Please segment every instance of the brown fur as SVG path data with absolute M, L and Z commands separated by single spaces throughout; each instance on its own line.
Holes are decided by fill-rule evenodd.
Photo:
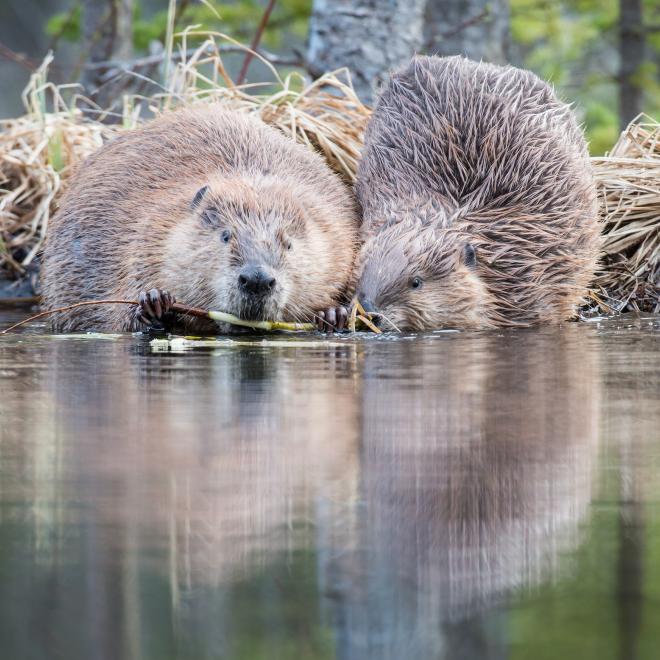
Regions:
M 415 57 L 407 67 L 393 76 L 378 102 L 369 125 L 356 188 L 363 210 L 366 239 L 359 261 L 359 295 L 400 328 L 420 330 L 441 327 L 487 327 L 557 322 L 573 317 L 593 275 L 601 243 L 594 183 L 585 140 L 569 106 L 558 100 L 550 86 L 528 71 L 471 61 L 463 58 Z
M 166 114 L 138 130 L 120 136 L 91 156 L 76 174 L 51 225 L 44 258 L 43 291 L 46 309 L 91 299 L 114 298 L 136 299 L 140 291 L 153 288 L 168 289 L 184 304 L 242 315 L 308 321 L 316 310 L 339 303 L 355 257 L 359 221 L 349 192 L 319 156 L 256 119 L 207 105 Z M 53 327 L 64 331 L 98 329 L 121 331 L 140 329 L 132 310 L 100 305 L 57 315 Z M 245 263 L 263 264 L 277 279 L 277 288 L 262 309 L 252 315 L 237 292 L 238 271 Z M 186 330 L 213 329 L 190 318 L 186 323 Z M 197 191 L 208 185 L 206 193 L 193 204 Z

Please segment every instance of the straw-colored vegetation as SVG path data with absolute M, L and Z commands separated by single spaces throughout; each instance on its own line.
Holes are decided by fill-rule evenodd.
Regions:
M 20 118 L 0 121 L 0 267 L 7 275 L 22 276 L 38 254 L 46 234 L 49 219 L 55 208 L 64 183 L 73 166 L 99 147 L 112 135 L 112 129 L 101 122 L 83 121 L 80 111 L 75 109 L 76 98 L 68 108 L 63 96 L 68 90 L 48 82 L 46 76 L 50 57 L 32 77 L 23 99 L 28 113 Z
M 180 52 L 167 75 L 168 85 L 162 87 L 162 92 L 149 97 L 126 96 L 121 123 L 113 126 L 94 119 L 80 110 L 81 97 L 75 93 L 75 86 L 56 86 L 46 80 L 50 57 L 32 77 L 23 97 L 27 112 L 22 118 L 0 121 L 0 268 L 11 276 L 21 276 L 35 259 L 44 241 L 50 217 L 74 167 L 118 131 L 135 127 L 142 117 L 172 109 L 180 105 L 214 101 L 243 112 L 254 113 L 300 142 L 322 153 L 332 168 L 348 181 L 353 181 L 365 126 L 369 116 L 369 109 L 361 103 L 354 93 L 347 70 L 330 73 L 311 83 L 295 72 L 282 78 L 276 69 L 263 60 L 273 74 L 270 80 L 257 84 L 235 85 L 225 69 L 215 38 L 229 39 L 221 35 L 209 36 L 191 55 L 187 48 L 187 40 L 201 35 L 189 31 L 182 36 Z M 101 108 L 96 113 L 100 119 L 105 118 Z
M 660 313 L 660 124 L 647 116 L 642 116 L 624 131 L 609 155 L 593 159 L 599 190 L 605 236 L 603 270 L 595 283 L 605 304 L 616 310 L 643 310 Z
M 371 111 L 356 98 L 347 70 L 329 73 L 311 84 L 296 72 L 282 77 L 274 67 L 263 61 L 271 73 L 270 80 L 257 84 L 234 85 L 222 61 L 218 40 L 240 47 L 223 35 L 185 31 L 167 69 L 161 92 L 150 97 L 126 96 L 121 123 L 111 126 L 81 112 L 80 99 L 72 86 L 56 87 L 47 81 L 48 59 L 32 78 L 24 96 L 27 114 L 19 119 L 0 122 L 0 270 L 15 278 L 24 275 L 39 253 L 59 197 L 75 165 L 119 131 L 133 128 L 143 117 L 185 104 L 214 101 L 243 112 L 254 113 L 300 142 L 322 153 L 332 168 L 348 182 L 354 181 L 363 133 Z M 659 312 L 660 244 L 660 125 L 646 116 L 630 125 L 608 157 L 594 159 L 604 222 L 605 244 L 604 269 L 596 281 L 592 297 L 602 311 L 642 310 Z M 189 42 L 203 40 L 198 49 L 189 50 Z

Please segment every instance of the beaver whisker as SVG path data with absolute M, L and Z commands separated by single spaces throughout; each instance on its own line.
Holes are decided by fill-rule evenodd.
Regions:
M 370 312 L 371 316 L 379 317 L 381 319 L 389 324 L 395 332 L 401 332 L 401 329 L 389 318 L 384 314 L 379 312 Z

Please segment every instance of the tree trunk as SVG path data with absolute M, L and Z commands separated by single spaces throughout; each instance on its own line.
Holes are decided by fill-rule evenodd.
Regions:
M 108 76 L 109 69 L 97 67 L 98 63 L 107 61 L 124 62 L 130 61 L 132 54 L 132 26 L 133 0 L 82 0 L 83 18 L 83 37 L 86 59 L 80 81 L 88 97 L 103 109 L 117 108 L 120 102 L 123 81 L 118 81 L 116 75 Z
M 619 110 L 620 126 L 622 131 L 641 111 L 643 91 L 642 82 L 640 78 L 645 52 L 645 34 L 643 22 L 642 0 L 619 0 L 619 51 L 620 57 L 619 80 Z
M 390 71 L 405 64 L 414 53 L 420 49 L 423 43 L 423 19 L 426 0 L 314 0 L 309 32 L 309 42 L 307 58 L 311 71 L 316 75 L 343 67 L 349 67 L 356 92 L 365 103 L 373 103 L 375 88 L 383 82 Z
M 506 63 L 509 58 L 510 26 L 510 13 L 509 0 L 428 0 L 426 12 L 425 45 L 428 52 L 445 56 L 450 55 L 462 54 L 474 60 L 482 60 L 499 63 Z

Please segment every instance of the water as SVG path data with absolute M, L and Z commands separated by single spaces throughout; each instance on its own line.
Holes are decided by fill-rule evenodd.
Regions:
M 0 648 L 6 659 L 326 659 L 619 659 L 657 658 L 660 641 L 660 320 L 648 318 L 568 325 L 562 329 L 492 333 L 444 333 L 396 338 L 273 337 L 178 351 L 156 350 L 138 337 L 57 339 L 37 329 L 0 339 Z M 0 317 L 5 326 L 17 313 Z

